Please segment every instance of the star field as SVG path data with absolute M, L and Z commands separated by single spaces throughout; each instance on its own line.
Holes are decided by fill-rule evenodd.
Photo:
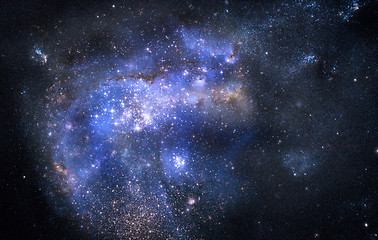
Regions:
M 17 45 L 4 40 L 2 60 L 9 67 L 4 70 L 16 90 L 18 124 L 25 139 L 29 162 L 16 182 L 32 182 L 50 211 L 48 220 L 70 222 L 60 230 L 48 230 L 49 223 L 32 225 L 42 233 L 32 239 L 351 239 L 377 239 L 375 212 L 377 143 L 376 138 L 376 28 L 363 16 L 372 17 L 371 2 L 353 1 L 331 2 L 311 1 L 257 2 L 226 1 L 215 2 L 107 2 L 54 4 L 37 7 L 40 3 L 32 4 L 29 19 L 31 24 L 14 33 Z M 5 15 L 9 22 L 12 17 Z

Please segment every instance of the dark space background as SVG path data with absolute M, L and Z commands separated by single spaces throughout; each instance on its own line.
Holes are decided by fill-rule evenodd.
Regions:
M 322 111 L 337 115 L 337 111 L 343 112 L 343 123 L 332 126 L 321 116 L 316 119 L 314 124 L 305 127 L 310 131 L 319 132 L 319 139 L 325 139 L 330 144 L 326 154 L 322 155 L 323 163 L 307 177 L 296 180 L 288 176 L 287 171 L 278 160 L 267 161 L 263 157 L 275 159 L 275 145 L 270 143 L 280 137 L 271 137 L 275 131 L 267 126 L 272 113 L 268 110 L 261 112 L 262 123 L 257 123 L 260 129 L 257 138 L 254 143 L 265 149 L 265 155 L 251 166 L 246 161 L 256 149 L 249 150 L 248 144 L 241 147 L 234 165 L 241 176 L 253 176 L 254 193 L 258 192 L 258 198 L 251 200 L 242 200 L 232 209 L 225 211 L 222 230 L 215 230 L 220 238 L 229 239 L 378 239 L 377 204 L 377 161 L 378 151 L 376 111 L 377 103 L 377 4 L 373 1 L 365 3 L 345 21 L 336 22 L 325 17 L 321 21 L 332 25 L 328 31 L 319 29 L 320 43 L 324 51 L 318 54 L 318 61 L 303 76 L 307 74 L 317 81 L 321 90 L 306 94 L 307 89 L 300 89 L 309 103 L 323 105 Z M 80 227 L 81 223 L 73 215 L 57 213 L 45 189 L 41 172 L 47 155 L 41 148 L 35 122 L 39 122 L 37 110 L 33 109 L 51 84 L 49 73 L 29 59 L 36 28 L 45 30 L 47 37 L 57 20 L 78 17 L 89 8 L 93 11 L 101 11 L 112 3 L 105 1 L 2 1 L 0 5 L 0 60 L 1 86 L 0 90 L 1 118 L 0 154 L 1 160 L 0 177 L 0 215 L 2 219 L 0 239 L 85 239 L 94 237 Z M 208 16 L 206 12 L 223 7 L 217 2 L 193 2 L 185 15 L 180 15 L 185 23 L 189 19 L 202 19 Z M 257 7 L 253 10 L 263 18 L 266 12 L 274 16 L 275 3 L 264 1 L 234 3 L 230 1 L 228 9 L 237 16 L 238 10 L 244 5 Z M 285 68 L 280 58 L 281 53 L 277 50 L 278 60 L 271 59 L 266 64 L 267 71 L 275 79 L 282 79 L 278 72 Z M 350 2 L 335 2 L 321 1 L 317 3 L 330 11 L 324 14 L 350 8 Z M 173 16 L 189 4 L 173 1 L 170 5 Z M 259 92 L 270 92 L 274 82 L 259 86 Z M 210 231 L 201 235 L 205 239 L 212 239 L 214 234 Z M 33 93 L 25 100 L 21 93 L 26 90 Z M 285 93 L 277 91 L 276 98 L 286 98 Z M 148 1 L 131 6 L 136 8 L 144 4 L 154 4 Z M 288 38 L 287 43 L 302 41 Z M 317 146 L 318 142 L 315 134 L 313 146 Z M 334 138 L 335 132 L 340 132 L 342 136 Z M 295 16 L 296 10 L 287 11 Z M 354 77 L 358 79 L 357 83 L 352 82 Z M 328 39 L 333 39 L 328 43 L 323 42 Z M 289 141 L 288 145 L 298 143 Z M 261 103 L 268 101 L 260 98 Z

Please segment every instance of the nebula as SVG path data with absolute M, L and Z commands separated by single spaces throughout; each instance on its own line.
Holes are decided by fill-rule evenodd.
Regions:
M 67 3 L 60 13 L 58 5 L 50 7 L 57 12 L 40 9 L 36 18 L 21 39 L 20 53 L 26 60 L 25 67 L 16 64 L 18 73 L 8 74 L 23 80 L 18 95 L 22 115 L 21 126 L 34 159 L 29 164 L 34 168 L 39 190 L 54 213 L 52 219 L 65 219 L 75 225 L 71 229 L 90 239 L 307 239 L 327 237 L 327 226 L 332 226 L 337 239 L 346 238 L 337 227 L 346 225 L 347 205 L 356 205 L 351 214 L 359 213 L 356 225 L 365 235 L 374 238 L 371 204 L 375 196 L 371 191 L 355 194 L 373 175 L 371 160 L 376 158 L 375 133 L 375 84 L 376 71 L 373 41 L 366 36 L 370 25 L 361 22 L 359 15 L 371 2 L 348 1 L 338 4 L 319 1 L 245 2 L 222 1 L 190 2 L 141 1 L 101 2 L 91 3 Z M 14 53 L 14 47 L 1 55 L 10 62 Z M 347 232 L 354 236 L 352 227 Z M 23 180 L 30 178 L 25 174 Z

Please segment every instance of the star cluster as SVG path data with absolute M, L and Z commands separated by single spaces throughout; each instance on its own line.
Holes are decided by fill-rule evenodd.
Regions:
M 171 34 L 163 36 L 165 43 L 151 41 L 144 46 L 138 46 L 134 57 L 130 60 L 113 56 L 105 57 L 105 64 L 94 62 L 64 72 L 70 80 L 66 82 L 59 81 L 53 85 L 48 95 L 50 113 L 48 120 L 47 137 L 53 140 L 52 157 L 60 187 L 66 192 L 74 210 L 85 218 L 89 216 L 91 225 L 103 230 L 116 229 L 116 235 L 121 237 L 180 238 L 186 236 L 202 236 L 195 232 L 202 225 L 212 226 L 218 224 L 226 206 L 233 203 L 240 192 L 238 178 L 233 175 L 232 153 L 225 146 L 232 146 L 243 138 L 249 138 L 255 130 L 248 121 L 253 117 L 254 103 L 251 95 L 246 89 L 250 83 L 246 82 L 248 71 L 237 60 L 244 52 L 243 42 L 230 38 L 213 36 L 212 32 L 202 32 L 197 28 L 189 29 L 178 26 Z M 45 56 L 38 48 L 37 53 L 41 58 L 41 63 L 45 64 Z M 63 84 L 69 85 L 56 91 Z M 74 98 L 66 96 L 75 93 Z M 125 228 L 131 229 L 125 233 Z

